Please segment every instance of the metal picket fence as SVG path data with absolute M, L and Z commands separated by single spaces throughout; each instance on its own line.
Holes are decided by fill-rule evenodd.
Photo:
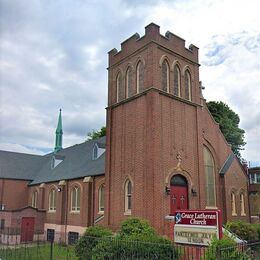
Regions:
M 85 254 L 83 259 L 90 260 L 94 259 L 115 260 L 150 260 L 169 260 L 173 259 L 188 260 L 194 259 L 199 260 L 227 260 L 234 259 L 238 260 L 251 259 L 260 259 L 260 241 L 253 243 L 245 244 L 241 244 L 231 247 L 211 250 L 207 247 L 196 246 L 178 245 L 171 242 L 163 243 L 156 243 L 125 240 L 121 240 L 115 237 L 99 238 L 89 237 L 85 237 L 85 243 L 90 246 L 81 248 Z M 0 260 L 43 260 L 47 259 L 54 260 L 72 260 L 77 259 L 75 252 L 75 244 L 80 237 L 77 233 L 73 233 L 67 234 L 55 232 L 55 236 L 46 232 L 34 232 L 33 241 L 28 241 L 21 244 L 19 230 L 6 230 L 0 234 Z

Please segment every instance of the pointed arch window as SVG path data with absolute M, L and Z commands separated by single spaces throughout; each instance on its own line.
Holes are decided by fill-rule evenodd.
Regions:
M 35 190 L 32 195 L 32 207 L 37 208 L 38 194 L 37 190 L 36 192 Z
M 246 216 L 245 209 L 245 200 L 244 195 L 242 192 L 240 195 L 240 202 L 241 216 Z
M 216 205 L 216 197 L 215 178 L 215 173 L 214 160 L 212 155 L 208 148 L 207 149 L 204 145 L 203 151 L 204 157 L 204 162 L 205 180 L 206 200 L 206 206 L 211 207 L 215 207 Z
M 117 75 L 116 80 L 116 101 L 118 102 L 122 100 L 123 98 L 124 92 L 123 94 L 122 81 L 122 76 L 120 71 Z
M 235 193 L 233 192 L 231 192 L 231 208 L 232 216 L 237 216 L 236 209 L 236 200 Z
M 105 192 L 104 194 L 105 190 L 104 190 L 105 188 L 103 184 L 102 184 L 99 189 L 99 212 L 102 213 L 104 212 L 104 206 Z
M 136 83 L 137 93 L 139 93 L 143 91 L 144 89 L 144 65 L 142 61 L 139 61 L 136 68 L 136 81 L 137 81 Z
M 71 193 L 71 211 L 74 212 L 80 212 L 80 188 L 76 186 L 72 188 Z
M 162 62 L 162 90 L 168 92 L 169 92 L 169 65 L 166 59 Z
M 185 80 L 184 79 L 185 83 L 185 97 L 186 99 L 191 101 L 191 76 L 189 71 L 187 70 L 185 70 L 184 78 Z
M 52 188 L 49 194 L 49 211 L 56 211 L 56 191 L 54 187 L 53 190 Z
M 130 180 L 128 179 L 125 183 L 125 213 L 130 214 L 131 214 L 132 204 L 132 184 Z
M 176 64 L 174 67 L 174 95 L 179 96 L 180 96 L 180 87 L 181 79 L 180 74 L 181 76 L 180 70 L 178 65 Z
M 126 72 L 126 96 L 127 98 L 132 96 L 134 93 L 133 87 L 132 74 L 132 68 L 130 67 L 129 66 Z

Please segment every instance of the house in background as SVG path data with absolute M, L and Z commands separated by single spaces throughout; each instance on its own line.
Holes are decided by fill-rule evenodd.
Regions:
M 177 209 L 221 209 L 224 221 L 231 220 L 250 221 L 248 199 L 248 177 L 207 108 L 199 78 L 198 48 L 192 45 L 187 49 L 183 39 L 169 32 L 162 36 L 158 25 L 151 23 L 145 29 L 145 35 L 141 37 L 136 34 L 122 42 L 120 52 L 115 49 L 109 51 L 107 120 L 106 124 L 107 136 L 62 149 L 62 136 L 63 132 L 60 112 L 56 135 L 55 152 L 43 156 L 31 155 L 0 151 L 0 202 L 1 206 L 0 217 L 2 230 L 13 228 L 19 230 L 19 240 L 24 241 L 33 240 L 36 233 L 59 240 L 70 242 L 84 232 L 87 227 L 97 224 L 105 225 L 114 230 L 118 229 L 121 221 L 132 216 L 146 218 L 160 234 L 168 235 L 168 216 L 174 214 Z
M 249 189 L 249 200 L 251 216 L 251 220 L 253 223 L 260 222 L 260 167 L 254 167 L 248 169 L 248 173 L 250 182 Z

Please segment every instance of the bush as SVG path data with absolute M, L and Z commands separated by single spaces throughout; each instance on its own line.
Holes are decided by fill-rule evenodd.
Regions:
M 260 240 L 260 224 L 251 224 L 254 229 L 257 233 L 257 240 Z
M 234 233 L 240 238 L 247 241 L 253 240 L 257 240 L 258 238 L 258 234 L 256 228 L 252 224 L 241 221 L 231 221 L 233 222 L 229 222 L 226 224 L 226 228 Z
M 140 236 L 138 235 L 145 236 L 155 236 L 155 231 L 149 224 L 147 220 L 145 220 L 137 218 L 130 218 L 122 222 L 119 234 L 121 239 L 126 238 L 134 238 Z
M 95 226 L 93 227 L 89 227 L 84 234 L 78 241 L 75 247 L 75 253 L 77 257 L 81 260 L 86 259 L 91 259 L 92 252 L 93 248 L 95 248 L 98 243 L 100 238 L 106 237 L 108 236 L 112 236 L 112 232 L 108 229 L 102 226 Z
M 241 260 L 248 259 L 247 255 L 239 250 L 236 243 L 231 239 L 227 237 L 225 237 L 219 240 L 216 238 L 212 239 L 211 243 L 206 252 L 206 256 L 205 259 L 208 260 L 214 260 L 218 258 L 224 260 L 228 260 L 232 259 Z
M 101 240 L 99 242 L 93 250 L 92 259 L 100 260 L 103 259 L 146 259 L 163 259 L 161 260 L 175 259 L 177 258 L 177 254 L 174 249 L 171 241 L 157 235 L 156 234 L 154 229 L 149 225 L 148 221 L 136 218 L 130 218 L 122 222 L 120 230 L 117 236 L 110 238 L 104 238 Z

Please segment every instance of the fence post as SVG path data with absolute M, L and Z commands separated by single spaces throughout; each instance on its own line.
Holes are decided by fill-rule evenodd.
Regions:
M 54 239 L 52 238 L 50 242 L 51 243 L 50 246 L 50 260 L 53 260 L 53 247 Z
M 221 248 L 217 247 L 216 250 L 216 256 L 217 258 L 215 259 L 220 260 L 221 260 Z

